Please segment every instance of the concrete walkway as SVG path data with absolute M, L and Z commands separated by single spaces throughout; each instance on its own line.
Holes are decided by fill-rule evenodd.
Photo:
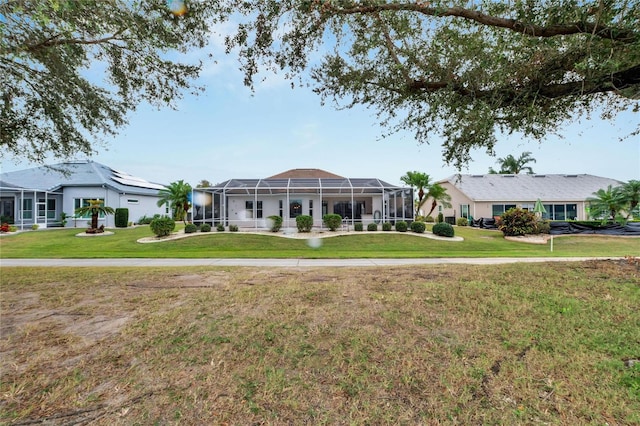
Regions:
M 169 267 L 192 266 L 230 266 L 253 267 L 361 267 L 444 264 L 468 264 L 483 265 L 517 263 L 564 262 L 570 261 L 575 262 L 590 260 L 603 260 L 622 259 L 619 257 L 541 257 L 537 258 L 427 258 L 405 259 L 205 259 L 152 258 L 90 259 L 0 259 L 0 267 Z

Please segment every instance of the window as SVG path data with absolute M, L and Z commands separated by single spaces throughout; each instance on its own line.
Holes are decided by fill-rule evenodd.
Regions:
M 127 203 L 130 204 L 136 205 L 139 204 L 139 200 L 137 199 L 127 199 Z
M 22 218 L 25 219 L 33 219 L 33 199 L 23 199 L 22 206 Z
M 291 200 L 290 203 L 290 213 L 289 217 L 294 218 L 302 214 L 302 207 L 301 200 Z
M 261 201 L 257 201 L 256 206 L 256 217 L 259 218 L 263 218 L 263 202 Z
M 510 209 L 514 208 L 517 206 L 514 204 L 495 204 L 493 205 L 492 206 L 492 215 L 493 217 L 500 216 L 505 212 L 509 210 Z
M 309 211 L 308 215 L 313 217 L 313 200 L 309 200 Z
M 553 210 L 554 216 L 554 220 L 564 220 L 566 219 L 565 212 L 565 205 L 559 204 L 561 205 L 554 205 Z
M 74 212 L 81 207 L 85 207 L 90 205 L 90 201 L 93 200 L 97 200 L 101 201 L 104 206 L 104 199 L 100 198 L 75 198 L 74 201 Z M 83 216 L 81 216 L 81 218 L 90 219 L 92 215 L 88 213 Z M 104 214 L 100 213 L 98 218 L 104 218 Z
M 460 213 L 461 217 L 469 219 L 470 215 L 469 214 L 469 205 L 467 204 L 463 204 L 465 205 L 460 205 Z
M 279 216 L 282 217 L 283 217 L 283 200 L 279 200 Z
M 521 209 L 525 211 L 533 211 L 535 206 L 535 204 L 529 203 L 524 203 L 521 205 Z
M 253 201 L 245 201 L 245 218 L 249 219 L 253 219 L 254 215 L 253 208 Z
M 43 197 L 38 200 L 38 218 L 45 219 L 45 211 L 46 213 L 46 219 L 55 219 L 56 213 L 56 199 L 49 199 L 45 200 Z M 45 208 L 46 205 L 46 210 Z
M 558 220 L 573 220 L 578 218 L 577 209 L 577 204 L 546 204 L 544 205 L 546 212 L 542 216 L 543 219 Z

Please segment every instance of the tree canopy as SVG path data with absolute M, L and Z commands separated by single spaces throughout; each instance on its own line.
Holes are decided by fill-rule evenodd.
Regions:
M 527 171 L 528 174 L 535 174 L 531 166 L 527 166 L 527 164 L 532 162 L 535 163 L 536 159 L 531 156 L 532 152 L 524 152 L 517 158 L 510 154 L 503 158 L 498 158 L 497 162 L 501 167 L 499 171 L 496 171 L 492 168 L 488 169 L 490 174 L 518 174 L 523 171 Z
M 191 198 L 192 188 L 190 184 L 183 181 L 183 179 L 175 182 L 171 182 L 165 189 L 161 189 L 158 193 L 159 198 L 157 202 L 158 207 L 165 205 L 171 208 L 173 213 L 172 217 L 175 220 L 182 220 L 186 224 L 189 209 L 191 208 Z
M 639 110 L 640 86 L 640 2 L 624 0 L 481 1 L 462 2 L 390 0 L 246 0 L 238 3 L 237 12 L 243 15 L 236 34 L 228 38 L 229 50 L 239 48 L 246 84 L 252 85 L 255 78 L 264 68 L 283 72 L 292 79 L 310 68 L 311 82 L 324 101 L 334 101 L 339 107 L 348 108 L 358 104 L 376 109 L 380 122 L 391 132 L 402 130 L 414 131 L 417 141 L 427 143 L 436 135 L 442 136 L 444 160 L 460 168 L 469 161 L 471 148 L 484 148 L 492 155 L 497 132 L 518 133 L 540 140 L 550 133 L 561 133 L 561 123 L 572 117 L 597 113 L 610 120 L 623 110 Z
M 127 123 L 127 114 L 144 101 L 156 106 L 173 106 L 185 91 L 192 90 L 202 64 L 180 61 L 180 55 L 205 46 L 214 25 L 224 20 L 235 24 L 237 30 L 227 37 L 227 51 L 238 54 L 247 85 L 252 86 L 262 71 L 281 71 L 294 83 L 311 84 L 324 101 L 345 109 L 360 104 L 373 109 L 388 133 L 410 130 L 420 144 L 442 137 L 444 161 L 460 168 L 470 160 L 470 150 L 483 147 L 492 155 L 497 132 L 518 133 L 541 140 L 549 133 L 561 132 L 561 123 L 574 116 L 598 113 L 610 120 L 623 110 L 640 110 L 640 2 L 633 0 L 468 1 L 463 2 L 392 0 L 194 0 L 189 2 L 149 0 L 0 0 L 0 157 L 10 153 L 31 161 L 41 161 L 48 155 L 66 157 L 80 153 L 91 155 L 101 138 L 115 133 Z
M 426 200 L 425 195 L 425 191 L 428 191 L 431 185 L 431 179 L 429 175 L 423 172 L 415 171 L 408 171 L 405 175 L 401 176 L 400 180 L 405 184 L 417 190 L 417 200 L 415 210 L 416 208 L 416 215 L 418 215 L 420 210 L 422 206 Z
M 30 161 L 42 162 L 47 155 L 63 158 L 79 154 L 91 155 L 104 136 L 115 134 L 127 121 L 127 114 L 143 101 L 155 106 L 173 106 L 186 90 L 196 90 L 194 80 L 198 75 L 201 64 L 180 62 L 180 54 L 205 46 L 209 35 L 209 26 L 218 18 L 224 15 L 216 2 L 191 2 L 188 9 L 171 7 L 166 1 L 144 0 L 0 0 L 0 155 L 11 154 Z

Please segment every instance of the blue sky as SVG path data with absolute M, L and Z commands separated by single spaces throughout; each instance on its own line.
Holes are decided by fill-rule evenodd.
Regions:
M 204 178 L 215 184 L 231 178 L 264 178 L 292 168 L 319 168 L 347 177 L 376 177 L 393 184 L 400 184 L 400 178 L 405 172 L 415 170 L 427 173 L 436 181 L 457 173 L 455 168 L 445 165 L 442 159 L 442 141 L 435 137 L 429 145 L 418 145 L 410 132 L 398 133 L 386 138 L 380 136 L 386 131 L 378 126 L 374 111 L 363 108 L 338 111 L 330 105 L 321 106 L 320 98 L 307 88 L 295 88 L 278 76 L 269 75 L 257 85 L 255 94 L 243 86 L 241 74 L 233 58 L 216 55 L 218 63 L 208 63 L 199 82 L 207 90 L 198 96 L 186 95 L 178 104 L 178 110 L 158 110 L 142 104 L 129 118 L 129 123 L 116 138 L 108 140 L 93 160 L 153 182 L 166 183 L 182 179 L 194 185 Z M 537 161 L 532 167 L 536 173 L 580 174 L 585 173 L 626 181 L 640 178 L 640 137 L 618 140 L 637 127 L 640 115 L 627 110 L 613 122 L 603 121 L 597 116 L 590 119 L 582 118 L 566 123 L 562 129 L 563 138 L 551 137 L 541 142 L 522 139 L 513 135 L 499 138 L 494 158 L 482 151 L 473 151 L 473 160 L 462 173 L 480 174 L 488 172 L 489 167 L 499 168 L 496 162 L 497 158 L 529 151 Z M 37 166 L 7 157 L 2 162 L 2 172 Z M 219 40 L 213 39 L 212 49 L 219 51 Z

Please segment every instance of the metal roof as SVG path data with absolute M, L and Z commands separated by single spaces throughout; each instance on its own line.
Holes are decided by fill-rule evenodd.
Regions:
M 44 166 L 0 174 L 0 180 L 7 184 L 23 188 L 36 189 L 47 191 L 53 191 L 66 187 L 80 187 L 105 186 L 122 193 L 145 195 L 156 195 L 164 186 L 156 183 L 152 183 L 124 172 L 115 170 L 105 165 L 88 160 L 83 160 L 56 164 L 51 166 Z
M 443 183 L 447 182 L 451 184 L 472 200 L 477 202 L 482 201 L 534 201 L 539 198 L 543 201 L 583 201 L 593 196 L 593 193 L 601 189 L 606 189 L 609 185 L 613 187 L 621 185 L 622 181 L 585 174 L 486 174 L 484 175 L 454 175 L 437 183 Z

